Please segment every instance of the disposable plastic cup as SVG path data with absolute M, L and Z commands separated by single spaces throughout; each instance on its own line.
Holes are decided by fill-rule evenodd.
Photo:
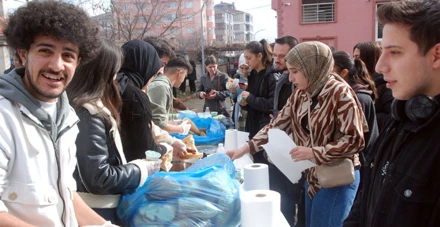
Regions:
M 158 152 L 150 150 L 146 150 L 148 151 L 145 151 L 146 159 L 148 161 L 158 161 L 161 155 Z

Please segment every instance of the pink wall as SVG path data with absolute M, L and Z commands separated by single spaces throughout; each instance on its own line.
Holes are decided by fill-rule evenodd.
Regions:
M 391 0 L 335 0 L 335 22 L 318 23 L 308 24 L 302 24 L 302 0 L 272 0 L 272 8 L 277 11 L 278 27 L 278 37 L 289 35 L 293 36 L 301 42 L 305 41 L 318 40 L 333 46 L 338 50 L 343 50 L 352 53 L 353 46 L 359 42 L 364 41 L 370 41 L 375 40 L 375 15 L 376 3 Z

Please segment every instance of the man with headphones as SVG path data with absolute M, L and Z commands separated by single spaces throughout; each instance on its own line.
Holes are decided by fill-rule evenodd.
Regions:
M 392 117 L 389 118 L 383 131 L 374 145 L 369 147 L 375 151 L 374 157 L 368 157 L 362 178 L 364 186 L 353 206 L 348 218 L 344 221 L 344 226 L 440 226 L 440 110 L 439 106 L 440 98 L 440 0 L 427 0 L 413 1 L 403 0 L 382 5 L 378 8 L 377 15 L 379 22 L 384 25 L 383 38 L 381 44 L 383 52 L 376 66 L 376 71 L 382 73 L 395 99 L 392 105 Z

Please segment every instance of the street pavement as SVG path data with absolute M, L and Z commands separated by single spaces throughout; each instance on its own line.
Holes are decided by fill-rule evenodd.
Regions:
M 204 103 L 204 99 L 197 98 L 196 99 L 195 94 L 191 94 L 193 95 L 186 96 L 181 98 L 179 97 L 190 110 L 196 109 L 201 112 L 203 108 Z

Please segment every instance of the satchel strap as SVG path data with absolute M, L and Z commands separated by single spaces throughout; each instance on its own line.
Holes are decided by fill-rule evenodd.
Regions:
M 311 140 L 311 147 L 315 146 L 314 145 L 314 139 L 312 130 L 310 121 L 311 115 L 311 105 L 309 100 L 308 104 L 309 102 L 308 107 L 308 124 Z

